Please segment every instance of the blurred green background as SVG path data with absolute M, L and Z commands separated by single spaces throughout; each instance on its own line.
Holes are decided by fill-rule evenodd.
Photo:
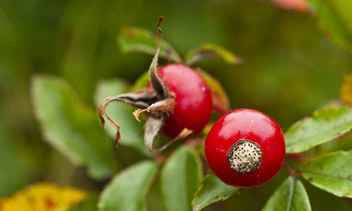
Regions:
M 30 83 L 32 75 L 41 74 L 52 74 L 63 78 L 68 81 L 77 92 L 81 100 L 90 107 L 95 108 L 93 96 L 98 80 L 121 77 L 132 84 L 149 67 L 152 56 L 140 54 L 122 54 L 116 43 L 116 38 L 122 26 L 139 26 L 156 32 L 156 24 L 159 16 L 164 15 L 163 36 L 182 55 L 189 50 L 210 42 L 223 46 L 244 59 L 244 64 L 232 66 L 213 59 L 197 64 L 217 78 L 228 92 L 232 108 L 246 107 L 261 110 L 276 119 L 284 131 L 296 121 L 339 97 L 339 89 L 343 74 L 349 72 L 352 66 L 351 56 L 334 45 L 317 26 L 315 18 L 310 14 L 286 10 L 280 8 L 268 1 L 260 0 L 156 0 L 152 1 L 142 0 L 66 0 L 56 1 L 34 0 L 0 0 L 0 136 L 0 198 L 8 196 L 28 184 L 38 181 L 49 181 L 96 190 L 105 182 L 98 183 L 88 179 L 83 169 L 74 167 L 62 156 L 42 140 L 39 125 L 33 114 L 30 98 Z M 230 207 L 240 207 L 252 210 L 260 209 L 266 201 L 253 203 L 249 200 L 257 197 L 267 199 L 284 176 L 277 179 L 265 187 L 246 192 L 242 195 L 212 206 L 208 210 Z M 312 207 L 319 210 L 319 200 L 330 200 L 334 208 L 340 204 L 342 209 L 348 207 L 347 201 L 322 192 L 308 185 Z M 132 156 L 138 152 L 122 146 L 116 153 L 121 153 L 122 168 L 139 159 Z

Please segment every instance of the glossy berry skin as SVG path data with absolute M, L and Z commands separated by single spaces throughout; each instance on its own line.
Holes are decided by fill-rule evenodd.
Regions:
M 185 128 L 193 130 L 194 135 L 202 131 L 202 130 L 209 121 L 212 110 L 212 104 L 211 93 L 208 86 L 202 78 L 196 71 L 185 65 L 177 63 L 171 64 L 159 68 L 158 73 L 165 85 L 174 93 L 176 104 L 173 112 L 165 123 L 162 129 L 162 133 L 172 138 L 177 136 Z
M 281 128 L 273 119 L 259 111 L 248 109 L 236 109 L 222 116 L 212 127 L 205 141 L 205 154 L 208 165 L 215 175 L 225 183 L 232 186 L 247 188 L 259 186 L 271 180 L 279 171 L 283 163 L 286 152 L 284 137 Z M 256 145 L 261 148 L 261 153 L 255 155 L 260 156 L 261 160 L 258 164 L 257 169 L 253 169 L 249 172 L 240 172 L 231 167 L 228 153 L 233 149 L 232 146 L 237 146 L 242 140 L 248 140 L 253 146 Z M 241 150 L 241 147 L 235 149 Z M 247 153 L 245 149 L 243 153 Z

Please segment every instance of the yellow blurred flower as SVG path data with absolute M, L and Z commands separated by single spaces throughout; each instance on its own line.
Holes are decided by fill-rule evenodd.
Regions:
M 0 200 L 0 211 L 62 211 L 67 209 L 71 205 L 78 202 L 83 199 L 87 196 L 87 192 L 83 190 L 78 189 L 69 187 L 61 187 L 55 184 L 47 183 L 39 183 L 26 188 L 23 190 L 15 194 L 14 196 Z
M 341 99 L 346 103 L 352 105 L 352 74 L 345 74 L 344 77 L 342 85 L 340 89 L 340 91 Z

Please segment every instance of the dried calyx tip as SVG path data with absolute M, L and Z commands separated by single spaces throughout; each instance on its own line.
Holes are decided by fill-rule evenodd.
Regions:
M 162 97 L 167 96 L 166 90 L 164 85 L 161 79 L 157 73 L 158 57 L 160 52 L 161 44 L 161 37 L 162 35 L 161 24 L 163 20 L 163 19 L 162 15 L 159 19 L 157 26 L 158 28 L 157 47 L 156 52 L 154 56 L 151 64 L 149 70 L 149 76 L 152 86 L 156 93 Z
M 120 139 L 120 134 L 119 130 L 120 128 L 119 124 L 107 115 L 105 110 L 107 105 L 111 102 L 116 101 L 120 101 L 119 96 L 115 96 L 113 97 L 109 97 L 105 98 L 103 102 L 100 105 L 98 111 L 100 121 L 102 126 L 105 127 L 105 123 L 104 116 L 105 114 L 105 116 L 109 121 L 116 129 L 117 131 L 115 137 L 116 148 L 118 145 L 118 143 Z
M 239 140 L 230 148 L 227 154 L 227 157 L 231 168 L 238 173 L 242 173 L 243 174 L 252 172 L 256 170 L 260 167 L 262 159 L 262 150 L 260 146 L 256 143 L 252 141 L 248 140 Z
M 160 33 L 161 29 L 160 26 L 163 20 L 163 16 L 160 16 L 158 24 L 157 25 Z
M 161 38 L 162 34 L 161 25 L 163 21 L 162 15 L 159 19 L 157 26 L 158 27 L 157 48 L 149 69 L 149 75 L 151 84 L 154 90 L 152 91 L 146 89 L 130 93 L 126 93 L 115 96 L 105 98 L 99 107 L 98 112 L 99 118 L 102 126 L 105 126 L 105 117 L 115 127 L 116 131 L 115 137 L 116 147 L 120 139 L 120 127 L 118 123 L 111 118 L 106 112 L 106 108 L 108 104 L 114 101 L 126 103 L 137 107 L 138 109 L 133 112 L 134 117 L 139 121 L 139 115 L 144 112 L 151 113 L 146 117 L 145 132 L 145 144 L 150 152 L 157 153 L 166 148 L 169 144 L 166 145 L 158 149 L 154 149 L 153 143 L 164 123 L 166 118 L 173 112 L 175 105 L 175 99 L 172 93 L 168 90 L 163 81 L 157 73 L 158 59 L 161 46 Z M 189 133 L 182 134 L 182 137 Z M 174 142 L 172 141 L 168 143 Z

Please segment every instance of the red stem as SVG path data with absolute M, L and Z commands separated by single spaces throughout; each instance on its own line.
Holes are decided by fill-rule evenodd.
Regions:
M 300 172 L 294 169 L 285 161 L 284 161 L 283 165 L 285 168 L 289 173 L 292 177 L 297 178 L 300 176 Z

